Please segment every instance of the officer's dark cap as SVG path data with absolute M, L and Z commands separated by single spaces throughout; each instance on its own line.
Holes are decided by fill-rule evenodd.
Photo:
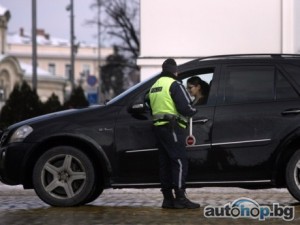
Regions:
M 165 72 L 169 72 L 175 74 L 177 71 L 177 66 L 176 62 L 173 58 L 169 58 L 165 60 L 162 65 L 162 71 Z

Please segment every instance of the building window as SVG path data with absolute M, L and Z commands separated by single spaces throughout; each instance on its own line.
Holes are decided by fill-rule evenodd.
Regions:
M 48 70 L 50 74 L 55 75 L 56 73 L 56 67 L 54 63 L 49 63 L 48 66 Z
M 68 79 L 70 79 L 71 68 L 70 64 L 66 64 L 65 67 L 65 77 Z
M 88 64 L 83 64 L 83 66 L 82 70 L 84 75 L 86 76 L 90 75 L 90 65 Z

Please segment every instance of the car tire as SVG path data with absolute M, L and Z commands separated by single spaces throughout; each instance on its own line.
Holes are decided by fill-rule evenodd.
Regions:
M 96 178 L 94 167 L 92 161 L 83 152 L 76 148 L 68 146 L 59 146 L 48 150 L 39 158 L 34 168 L 33 175 L 33 183 L 35 191 L 42 200 L 48 204 L 54 206 L 67 207 L 80 205 L 88 200 L 92 193 L 95 186 Z
M 101 195 L 104 189 L 103 188 L 100 182 L 99 185 L 96 184 L 93 189 L 91 193 L 80 205 L 84 205 L 94 201 L 95 200 Z
M 300 150 L 298 150 L 298 151 L 294 153 L 292 157 L 290 159 L 287 165 L 286 172 L 286 181 L 287 187 L 292 196 L 295 198 L 299 201 L 300 201 Z

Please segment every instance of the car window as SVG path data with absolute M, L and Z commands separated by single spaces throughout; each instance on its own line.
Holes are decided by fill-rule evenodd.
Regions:
M 285 65 L 284 68 L 289 74 L 296 83 L 296 84 L 300 86 L 300 66 L 292 65 Z
M 113 104 L 114 103 L 121 99 L 131 92 L 135 91 L 136 90 L 145 84 L 149 82 L 150 82 L 156 78 L 156 76 L 152 76 L 154 77 L 151 77 L 131 87 L 117 96 L 115 97 L 111 100 L 107 102 L 107 105 Z
M 278 71 L 276 75 L 277 75 L 276 80 L 276 98 L 277 100 L 286 99 L 292 99 L 297 98 L 299 97 L 297 93 L 293 88 L 291 85 L 283 75 Z
M 246 102 L 257 101 L 274 100 L 274 91 L 275 71 L 274 67 L 248 67 L 231 67 L 227 68 L 225 75 L 225 97 L 224 99 L 226 103 Z
M 213 72 L 213 71 L 197 71 L 193 72 L 188 76 L 181 80 L 183 84 L 186 88 L 188 93 L 189 93 L 192 100 L 194 106 L 205 105 L 207 104 L 209 97 L 210 88 L 214 73 Z

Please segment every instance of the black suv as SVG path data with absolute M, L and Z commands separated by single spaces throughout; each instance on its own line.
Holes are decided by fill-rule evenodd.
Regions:
M 187 149 L 189 160 L 189 172 L 187 182 L 187 187 L 220 186 L 231 186 L 249 188 L 287 187 L 290 192 L 296 199 L 300 200 L 300 55 L 268 54 L 260 55 L 234 55 L 207 57 L 194 60 L 179 66 L 179 76 L 185 86 L 188 78 L 198 76 L 209 84 L 209 96 L 206 104 L 197 106 L 198 112 L 193 118 L 192 134 L 195 138 L 195 144 L 187 138 Z M 110 101 L 105 105 L 76 110 L 74 109 L 46 115 L 20 122 L 11 126 L 3 132 L 1 139 L 0 158 L 0 179 L 3 183 L 11 185 L 22 184 L 25 189 L 34 188 L 38 196 L 47 203 L 54 206 L 70 206 L 86 204 L 97 198 L 105 188 L 125 188 L 159 187 L 158 162 L 158 151 L 150 112 L 145 103 L 145 96 L 157 78 L 155 77 L 140 83 Z

